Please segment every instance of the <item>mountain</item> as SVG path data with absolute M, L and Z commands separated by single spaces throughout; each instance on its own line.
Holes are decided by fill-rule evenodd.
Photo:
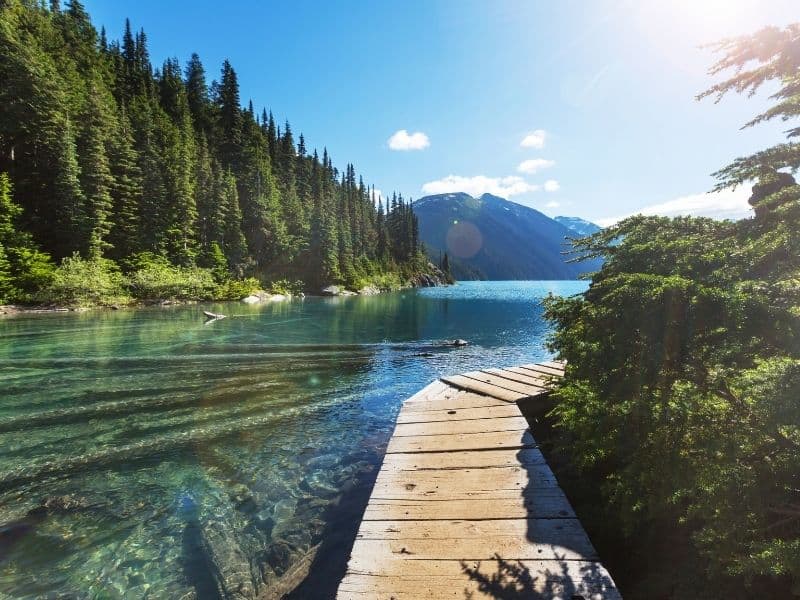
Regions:
M 602 228 L 596 224 L 577 217 L 557 216 L 552 219 L 563 225 L 580 236 L 588 236 L 601 230 Z
M 419 223 L 419 237 L 434 262 L 447 251 L 452 273 L 456 279 L 523 280 L 550 279 L 574 279 L 584 272 L 597 270 L 599 262 L 567 263 L 569 257 L 562 254 L 570 248 L 566 238 L 575 235 L 574 231 L 536 210 L 489 194 L 476 198 L 463 193 L 426 196 L 413 204 Z

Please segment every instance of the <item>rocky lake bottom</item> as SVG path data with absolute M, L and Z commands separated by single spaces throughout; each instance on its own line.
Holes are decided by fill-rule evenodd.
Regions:
M 0 598 L 275 598 L 295 588 L 295 598 L 332 598 L 402 400 L 440 375 L 545 360 L 547 327 L 538 301 L 549 293 L 570 295 L 585 290 L 586 282 L 468 282 L 449 287 L 411 290 L 369 297 L 316 298 L 250 305 L 235 303 L 63 314 L 17 315 L 0 319 Z M 204 325 L 203 310 L 227 314 L 227 318 Z M 459 337 L 470 345 L 456 349 L 444 342 Z

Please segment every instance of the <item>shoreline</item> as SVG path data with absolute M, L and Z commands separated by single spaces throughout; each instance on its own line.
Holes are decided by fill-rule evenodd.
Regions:
M 434 285 L 410 285 L 401 287 L 397 289 L 381 289 L 374 287 L 363 288 L 357 292 L 349 290 L 343 288 L 335 293 L 302 293 L 298 295 L 276 293 L 272 294 L 264 291 L 259 291 L 240 299 L 165 299 L 145 301 L 136 301 L 131 303 L 103 305 L 79 306 L 46 305 L 28 304 L 10 304 L 0 305 L 0 317 L 31 314 L 79 313 L 91 311 L 102 311 L 132 309 L 138 309 L 150 307 L 166 307 L 237 302 L 245 304 L 262 304 L 308 298 L 366 297 L 412 289 L 431 287 L 445 287 L 454 284 L 439 282 Z

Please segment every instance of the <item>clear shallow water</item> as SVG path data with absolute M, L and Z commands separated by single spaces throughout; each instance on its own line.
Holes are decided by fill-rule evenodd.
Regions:
M 407 291 L 371 297 L 317 298 L 254 306 L 239 303 L 68 314 L 23 315 L 0 320 L 0 597 L 157 598 L 215 597 L 208 566 L 210 557 L 227 577 L 246 569 L 273 587 L 293 564 L 342 524 L 335 519 L 358 519 L 346 510 L 348 493 L 371 482 L 403 399 L 438 376 L 476 369 L 538 361 L 549 357 L 542 343 L 547 332 L 538 300 L 549 293 L 567 295 L 584 291 L 586 282 L 469 282 L 450 287 Z M 441 348 L 437 342 L 457 337 L 471 341 L 466 348 Z M 227 314 L 229 318 L 203 325 L 203 309 Z

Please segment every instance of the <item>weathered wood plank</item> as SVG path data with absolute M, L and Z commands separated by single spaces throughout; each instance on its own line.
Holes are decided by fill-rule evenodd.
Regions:
M 454 599 L 541 598 L 566 599 L 580 597 L 595 600 L 622 600 L 609 574 L 598 561 L 537 560 L 523 561 L 521 565 L 514 561 L 509 562 L 526 572 L 524 581 L 512 578 L 505 566 L 509 561 L 503 558 L 488 561 L 412 560 L 400 562 L 400 570 L 389 574 L 355 571 L 348 573 L 340 587 L 339 598 L 349 600 L 363 600 L 367 598 L 376 598 L 400 600 L 450 598 Z
M 540 394 L 545 390 L 540 386 L 535 386 L 519 383 L 505 378 L 479 371 L 472 371 L 463 374 L 463 376 L 487 384 L 522 394 L 526 397 L 535 396 Z
M 397 419 L 398 424 L 439 422 L 446 421 L 451 422 L 463 420 L 488 419 L 503 417 L 514 417 L 520 414 L 518 406 L 500 400 L 501 404 L 484 407 L 459 409 L 455 408 L 440 410 L 420 412 L 411 412 L 403 408 L 400 412 Z
M 447 499 L 494 498 L 506 498 L 528 497 L 546 488 L 557 487 L 557 482 L 550 468 L 545 464 L 537 464 L 526 468 L 516 467 L 493 467 L 481 469 L 458 469 L 423 471 L 381 471 L 374 485 L 372 498 L 441 500 Z
M 451 387 L 452 395 L 443 396 L 429 401 L 415 402 L 406 402 L 401 409 L 401 413 L 410 412 L 416 413 L 442 410 L 475 408 L 481 408 L 506 405 L 510 404 L 508 400 L 501 399 L 483 394 L 463 390 Z
M 545 463 L 545 459 L 538 448 L 526 448 L 524 449 L 465 451 L 427 453 L 394 453 L 385 455 L 381 470 L 410 471 L 418 471 L 441 470 L 471 468 L 476 469 L 494 467 L 528 466 Z
M 480 539 L 470 538 L 448 538 L 444 544 L 442 539 L 372 539 L 358 540 L 355 547 L 357 554 L 361 559 L 353 564 L 353 568 L 366 568 L 370 564 L 385 561 L 384 556 L 401 555 L 405 554 L 409 560 L 490 560 L 497 555 L 512 560 L 560 559 L 565 560 L 594 559 L 594 554 L 587 557 L 567 546 L 559 545 L 553 538 L 553 543 L 529 543 L 524 532 L 520 535 L 501 536 L 488 533 Z M 568 541 L 564 535 L 563 541 Z
M 432 452 L 510 448 L 535 447 L 535 442 L 529 431 L 520 432 L 512 431 L 510 432 L 495 432 L 462 434 L 392 437 L 386 450 L 387 454 L 402 452 Z
M 564 361 L 559 361 L 554 360 L 550 361 L 543 361 L 537 364 L 544 366 L 548 366 L 556 370 L 560 370 L 562 374 L 565 372 L 566 362 Z
M 529 394 L 512 391 L 505 388 L 487 384 L 481 381 L 461 375 L 443 377 L 442 381 L 446 383 L 451 384 L 459 388 L 482 394 L 510 402 L 515 402 L 523 398 L 528 397 Z
M 526 369 L 556 378 L 563 377 L 564 371 L 559 369 L 539 364 L 526 364 L 524 365 L 520 365 L 520 367 Z
M 356 537 L 358 543 L 367 540 L 405 540 L 446 541 L 457 540 L 474 546 L 458 553 L 451 548 L 442 549 L 442 554 L 434 558 L 468 559 L 471 553 L 476 553 L 474 559 L 481 560 L 477 553 L 491 550 L 491 545 L 482 542 L 488 539 L 515 539 L 521 544 L 518 552 L 493 552 L 485 559 L 492 559 L 496 553 L 510 559 L 523 559 L 527 557 L 535 559 L 556 558 L 542 554 L 541 546 L 564 548 L 568 554 L 563 558 L 572 559 L 596 560 L 596 552 L 578 519 L 501 519 L 473 521 L 464 520 L 418 521 L 363 521 Z
M 547 374 L 547 375 L 537 371 L 533 371 L 522 367 L 504 367 L 503 371 L 520 375 L 530 378 L 537 382 L 537 384 L 548 389 L 551 388 L 555 376 Z
M 531 376 L 520 374 L 510 370 L 504 369 L 487 369 L 482 372 L 487 374 L 497 376 L 508 380 L 538 388 L 540 389 L 540 393 L 545 393 L 549 391 L 549 386 L 545 380 L 534 376 L 531 371 Z
M 519 496 L 512 498 L 481 498 L 450 500 L 412 500 L 371 498 L 364 514 L 363 520 L 467 520 L 518 518 L 544 518 L 549 519 L 574 518 L 575 514 L 559 487 L 544 488 L 538 493 L 528 497 Z
M 509 416 L 505 417 L 464 420 L 446 421 L 415 423 L 398 423 L 393 434 L 398 437 L 426 435 L 445 434 L 474 433 L 509 431 L 525 431 L 528 427 L 527 421 L 521 416 Z

